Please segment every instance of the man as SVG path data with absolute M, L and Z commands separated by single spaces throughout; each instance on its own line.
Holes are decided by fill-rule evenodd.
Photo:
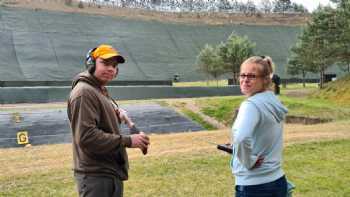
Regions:
M 72 143 L 73 147 L 74 173 L 80 197 L 118 197 L 123 196 L 123 181 L 128 179 L 128 159 L 126 151 L 126 147 L 131 148 L 140 148 L 144 153 L 147 149 L 149 144 L 149 138 L 142 132 L 130 135 L 122 135 L 120 132 L 120 123 L 128 119 L 126 112 L 119 113 L 117 104 L 109 97 L 107 90 L 105 86 L 114 78 L 118 75 L 118 64 L 124 63 L 125 59 L 111 45 L 101 45 L 89 52 L 86 60 L 87 70 L 79 74 L 74 78 L 67 108 L 68 116 L 70 121 L 73 138 Z

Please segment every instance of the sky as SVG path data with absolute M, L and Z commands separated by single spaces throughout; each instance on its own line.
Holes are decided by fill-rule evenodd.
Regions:
M 320 4 L 324 6 L 325 6 L 331 3 L 329 0 L 291 0 L 291 2 L 293 2 L 304 5 L 309 11 L 310 12 L 311 12 L 316 9 L 319 5 Z M 263 0 L 253 0 L 255 4 L 261 4 L 259 3 Z M 241 0 L 239 1 L 245 2 L 248 0 Z M 274 0 L 270 0 L 271 2 Z
M 323 5 L 327 5 L 331 3 L 330 2 L 329 0 L 290 0 L 293 2 L 304 5 L 307 9 L 311 12 L 318 7 L 319 4 Z

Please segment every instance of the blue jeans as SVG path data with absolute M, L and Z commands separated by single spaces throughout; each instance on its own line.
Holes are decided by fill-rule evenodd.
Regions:
M 272 182 L 256 185 L 246 185 L 248 186 L 240 185 L 236 185 L 235 188 L 236 194 L 235 192 L 235 197 L 286 197 L 287 195 L 287 182 L 285 176 L 282 176 L 282 177 Z

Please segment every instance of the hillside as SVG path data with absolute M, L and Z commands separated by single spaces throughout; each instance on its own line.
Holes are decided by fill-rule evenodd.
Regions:
M 240 35 L 245 35 L 252 41 L 256 43 L 256 54 L 270 54 L 277 66 L 276 71 L 282 77 L 286 76 L 284 67 L 289 51 L 290 46 L 294 44 L 301 27 L 279 26 L 242 25 L 236 24 L 214 25 L 173 23 L 157 21 L 149 21 L 80 13 L 68 13 L 59 11 L 37 10 L 0 6 L 0 22 L 2 29 L 0 33 L 0 41 L 6 50 L 0 53 L 0 68 L 4 71 L 0 73 L 0 79 L 4 81 L 68 81 L 84 68 L 84 59 L 87 51 L 101 43 L 108 43 L 118 48 L 127 60 L 126 66 L 121 66 L 118 80 L 171 80 L 175 73 L 179 75 L 181 81 L 192 81 L 205 80 L 206 76 L 199 72 L 195 62 L 200 50 L 207 44 L 216 45 L 226 40 L 233 31 Z
M 343 104 L 350 105 L 350 74 L 348 74 L 343 77 L 335 81 L 326 84 L 325 88 L 313 94 L 312 97 L 326 99 L 330 100 L 337 101 L 337 103 Z
M 54 11 L 62 11 L 72 13 L 77 13 L 96 14 L 110 16 L 130 18 L 130 19 L 163 21 L 181 23 L 197 23 L 217 25 L 222 24 L 235 24 L 258 25 L 268 25 L 291 26 L 297 26 L 304 25 L 309 18 L 309 15 L 289 14 L 284 15 L 280 14 L 260 14 L 253 16 L 247 16 L 244 14 L 231 13 L 205 12 L 200 13 L 192 12 L 180 13 L 158 12 L 139 9 L 119 8 L 108 6 L 95 6 L 87 4 L 84 4 L 83 8 L 78 8 L 78 3 L 74 0 L 71 6 L 64 5 L 65 0 L 12 0 L 0 0 L 0 4 L 4 6 L 11 7 L 34 9 L 36 10 L 40 9 Z

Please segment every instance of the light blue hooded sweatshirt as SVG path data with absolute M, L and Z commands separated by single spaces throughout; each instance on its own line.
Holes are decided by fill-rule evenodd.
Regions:
M 235 181 L 236 185 L 255 185 L 267 183 L 274 181 L 283 176 L 284 173 L 281 167 L 282 163 L 283 139 L 283 121 L 288 110 L 284 107 L 276 96 L 270 91 L 267 91 L 258 93 L 246 99 L 241 105 L 236 119 L 232 127 L 233 145 L 233 153 L 231 162 L 232 172 L 235 177 Z M 261 166 L 253 168 L 259 156 L 264 158 L 262 165 Z

